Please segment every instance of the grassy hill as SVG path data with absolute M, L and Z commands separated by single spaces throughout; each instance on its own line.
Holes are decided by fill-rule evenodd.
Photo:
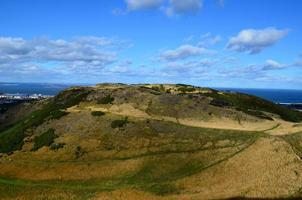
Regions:
M 3 199 L 156 199 L 226 199 L 235 197 L 258 198 L 297 198 L 301 196 L 302 173 L 302 164 L 300 158 L 300 136 L 302 132 L 302 113 L 281 106 L 254 96 L 234 93 L 223 93 L 211 89 L 179 84 L 175 85 L 144 85 L 100 84 L 93 87 L 76 87 L 63 91 L 55 97 L 46 101 L 32 103 L 30 112 L 10 121 L 9 126 L 0 131 L 0 194 Z

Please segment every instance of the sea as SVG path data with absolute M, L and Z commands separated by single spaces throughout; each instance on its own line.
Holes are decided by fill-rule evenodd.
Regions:
M 252 95 L 257 96 L 262 98 L 276 103 L 285 104 L 301 104 L 302 102 L 302 90 L 284 89 L 264 89 L 236 88 L 215 88 L 218 90 L 223 91 L 227 91 L 238 92 Z
M 51 95 L 56 95 L 61 91 L 72 86 L 76 86 L 76 84 L 60 84 L 38 83 L 0 83 L 0 93 L 11 94 L 26 94 L 30 95 L 34 94 Z M 278 89 L 258 89 L 236 88 L 213 88 L 222 91 L 228 91 L 244 93 L 254 95 L 272 101 L 276 103 L 284 103 L 293 104 L 302 103 L 302 90 Z
M 22 94 L 31 95 L 36 94 L 49 95 L 53 96 L 58 94 L 61 91 L 75 85 L 71 84 L 58 84 L 40 83 L 0 83 L 0 95 L 1 93 L 8 94 Z

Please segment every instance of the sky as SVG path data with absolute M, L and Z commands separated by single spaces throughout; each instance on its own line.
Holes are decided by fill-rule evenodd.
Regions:
M 140 83 L 182 83 L 208 87 L 259 88 L 302 89 L 302 0 L 109 0 L 0 0 L 0 82 L 23 82 L 89 84 L 105 82 Z

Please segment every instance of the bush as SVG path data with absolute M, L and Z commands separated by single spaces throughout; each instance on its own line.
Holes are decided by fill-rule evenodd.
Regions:
M 127 123 L 129 123 L 127 116 L 125 119 L 121 120 L 116 120 L 112 121 L 111 126 L 113 128 L 120 128 L 124 127 Z
M 41 135 L 34 138 L 34 148 L 33 146 L 32 151 L 35 151 L 39 149 L 44 146 L 50 146 L 54 141 L 54 139 L 58 137 L 54 132 L 56 131 L 53 129 L 49 129 L 49 130 L 45 132 Z
M 77 145 L 75 152 L 75 158 L 77 159 L 83 156 L 83 155 L 87 153 L 82 147 L 78 146 Z
M 161 84 L 159 90 L 160 88 L 160 91 L 164 92 L 165 91 L 165 87 Z
M 156 86 L 152 86 L 151 89 L 156 91 L 160 92 L 160 88 Z
M 59 119 L 64 116 L 68 115 L 69 113 L 64 111 L 58 110 L 54 110 L 56 111 L 53 111 L 49 114 L 51 114 L 50 119 Z
M 65 143 L 53 143 L 52 145 L 51 143 L 50 149 L 56 151 L 59 149 L 63 148 L 65 145 Z
M 224 100 L 220 99 L 213 99 L 210 103 L 211 105 L 219 107 L 226 107 L 231 106 L 231 103 L 228 102 Z
M 105 115 L 105 113 L 101 111 L 92 111 L 91 114 L 92 116 L 96 117 Z
M 97 103 L 100 104 L 109 104 L 113 102 L 114 101 L 114 97 L 111 97 L 110 95 L 106 95 L 108 96 L 101 98 L 100 101 L 99 99 Z
M 181 87 L 177 89 L 179 90 L 178 91 L 182 92 L 183 93 L 190 92 L 194 92 L 196 89 L 192 87 Z

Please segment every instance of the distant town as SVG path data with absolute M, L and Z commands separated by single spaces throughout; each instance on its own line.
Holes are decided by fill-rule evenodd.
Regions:
M 51 95 L 34 94 L 30 95 L 26 94 L 6 94 L 0 93 L 0 105 L 7 104 L 13 104 L 27 101 L 36 100 L 44 99 L 52 97 Z

